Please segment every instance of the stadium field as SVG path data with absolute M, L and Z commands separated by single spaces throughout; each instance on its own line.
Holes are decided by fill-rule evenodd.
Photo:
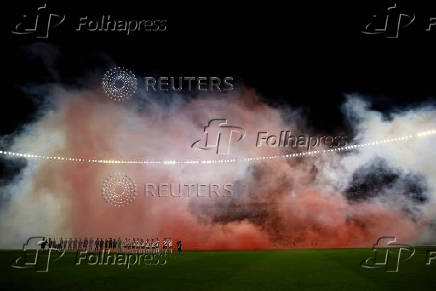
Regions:
M 70 290 L 267 290 L 413 290 L 436 290 L 436 262 L 426 266 L 426 249 L 418 248 L 414 257 L 408 261 L 401 263 L 398 272 L 387 272 L 383 269 L 365 269 L 360 266 L 360 262 L 370 255 L 370 249 L 306 249 L 284 250 L 230 251 L 187 251 L 181 254 L 169 255 L 166 265 L 133 265 L 128 270 L 125 266 L 111 265 L 89 265 L 85 262 L 75 266 L 76 255 L 71 252 L 58 261 L 51 263 L 48 273 L 39 273 L 32 270 L 12 269 L 9 264 L 22 255 L 22 251 L 2 250 L 0 254 L 1 269 L 0 286 L 5 289 L 47 289 Z

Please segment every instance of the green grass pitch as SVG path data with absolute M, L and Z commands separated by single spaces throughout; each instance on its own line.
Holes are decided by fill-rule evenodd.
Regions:
M 104 266 L 91 266 L 84 263 L 80 266 L 74 265 L 75 254 L 68 254 L 60 260 L 51 264 L 48 273 L 38 273 L 32 270 L 11 269 L 10 263 L 23 252 L 6 250 L 0 251 L 1 274 L 0 279 L 0 289 L 111 290 L 275 290 L 396 290 L 436 290 L 436 260 L 430 265 L 425 265 L 425 250 L 418 247 L 416 255 L 411 260 L 401 263 L 398 273 L 388 273 L 381 269 L 365 269 L 360 266 L 360 262 L 370 255 L 370 249 L 315 249 L 236 251 L 187 251 L 182 254 L 174 254 L 168 257 L 167 265 L 157 266 L 141 264 L 133 266 L 129 269 L 124 266 L 110 265 Z

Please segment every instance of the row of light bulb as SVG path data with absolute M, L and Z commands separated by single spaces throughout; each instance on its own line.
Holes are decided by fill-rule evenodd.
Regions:
M 389 143 L 406 141 L 418 137 L 422 137 L 434 135 L 436 134 L 436 130 L 432 129 L 418 133 L 414 135 L 408 135 L 400 137 L 385 139 L 361 144 L 351 145 L 329 149 L 321 150 L 317 150 L 297 153 L 276 155 L 268 156 L 248 157 L 236 159 L 199 160 L 160 160 L 153 161 L 141 160 L 113 160 L 89 159 L 74 157 L 51 156 L 5 151 L 0 151 L 1 155 L 12 157 L 18 157 L 34 159 L 54 160 L 61 161 L 67 161 L 83 163 L 112 164 L 161 164 L 165 165 L 188 164 L 213 164 L 234 163 L 242 161 L 247 162 L 268 160 L 280 158 L 295 158 L 319 155 L 325 153 L 347 151 L 370 146 L 374 146 Z

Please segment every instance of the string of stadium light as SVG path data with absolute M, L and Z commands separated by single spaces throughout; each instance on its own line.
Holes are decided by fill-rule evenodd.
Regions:
M 374 146 L 384 144 L 396 142 L 404 142 L 415 138 L 436 135 L 436 129 L 430 129 L 432 130 L 423 131 L 413 135 L 408 135 L 400 137 L 378 140 L 362 144 L 349 145 L 330 149 L 293 153 L 268 156 L 248 157 L 228 159 L 206 160 L 158 160 L 154 161 L 146 160 L 116 160 L 112 159 L 108 160 L 103 159 L 90 159 L 78 157 L 53 156 L 5 151 L 0 151 L 0 155 L 11 157 L 16 157 L 33 159 L 37 159 L 61 161 L 68 161 L 81 163 L 104 164 L 160 164 L 165 165 L 188 164 L 221 164 L 241 162 L 251 162 L 269 160 L 281 158 L 296 158 L 320 155 L 326 153 L 348 151 L 370 146 Z

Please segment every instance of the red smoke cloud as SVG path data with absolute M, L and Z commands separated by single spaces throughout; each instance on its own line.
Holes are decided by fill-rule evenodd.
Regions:
M 396 208 L 368 201 L 352 204 L 340 193 L 336 193 L 320 182 L 314 158 L 303 158 L 291 160 L 274 160 L 249 164 L 148 166 L 142 165 L 109 165 L 86 163 L 52 162 L 44 167 L 39 176 L 54 166 L 57 177 L 42 186 L 55 191 L 58 198 L 66 206 L 67 228 L 71 228 L 73 237 L 141 237 L 145 238 L 170 237 L 174 240 L 182 239 L 185 249 L 251 249 L 309 247 L 368 247 L 381 235 L 395 235 L 403 242 L 416 240 L 422 229 L 422 221 L 415 222 Z M 66 137 L 65 148 L 61 151 L 64 155 L 102 159 L 144 159 L 155 160 L 216 159 L 215 153 L 195 151 L 189 147 L 193 141 L 201 137 L 203 126 L 212 118 L 226 118 L 232 124 L 244 127 L 248 133 L 244 143 L 233 145 L 232 156 L 255 156 L 281 152 L 279 148 L 255 148 L 255 133 L 260 130 L 268 130 L 278 132 L 283 129 L 296 128 L 296 124 L 284 124 L 280 112 L 260 102 L 251 91 L 245 91 L 242 96 L 231 96 L 203 98 L 188 102 L 181 102 L 168 108 L 138 109 L 131 104 L 115 103 L 104 96 L 88 93 L 62 102 L 57 111 L 56 126 L 63 129 Z M 231 197 L 210 198 L 206 197 L 144 197 L 144 187 L 145 183 L 209 183 L 220 184 L 231 183 L 239 185 Z M 122 172 L 133 179 L 137 186 L 137 199 L 127 207 L 115 208 L 102 199 L 101 190 L 103 179 L 115 172 Z M 62 191 L 54 186 L 62 182 Z

